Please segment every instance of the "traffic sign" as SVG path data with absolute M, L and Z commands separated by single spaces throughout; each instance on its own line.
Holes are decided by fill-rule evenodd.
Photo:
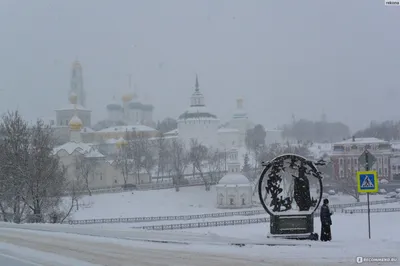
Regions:
M 369 168 L 371 168 L 376 161 L 376 157 L 367 150 L 365 150 L 361 155 L 358 160 L 362 167 L 366 168 L 366 170 L 369 170 Z M 366 167 L 368 164 L 368 169 Z
M 359 193 L 377 193 L 378 191 L 378 177 L 376 171 L 358 171 L 357 174 L 357 189 Z

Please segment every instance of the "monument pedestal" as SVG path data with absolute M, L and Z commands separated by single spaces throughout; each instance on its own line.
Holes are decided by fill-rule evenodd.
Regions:
M 280 214 L 278 215 L 270 215 L 270 233 L 269 237 L 273 237 L 295 239 L 305 239 L 318 240 L 318 234 L 314 233 L 314 214 Z

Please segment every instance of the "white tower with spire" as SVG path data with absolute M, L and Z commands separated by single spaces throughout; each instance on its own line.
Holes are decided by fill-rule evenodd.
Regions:
M 197 75 L 196 74 L 195 89 L 190 99 L 190 105 L 188 109 L 182 114 L 177 118 L 178 126 L 178 133 L 179 137 L 185 144 L 188 148 L 192 139 L 205 146 L 214 148 L 218 148 L 218 129 L 220 122 L 216 115 L 212 114 L 208 109 L 205 104 L 205 99 L 203 95 L 200 90 L 199 83 Z

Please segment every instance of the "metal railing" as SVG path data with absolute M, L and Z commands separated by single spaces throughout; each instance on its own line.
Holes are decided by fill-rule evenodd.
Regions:
M 132 228 L 147 230 L 175 230 L 195 228 L 215 227 L 220 226 L 232 226 L 237 225 L 252 224 L 265 223 L 270 221 L 269 216 L 264 218 L 258 218 L 246 219 L 234 220 L 212 221 L 200 222 L 192 223 L 170 224 L 158 225 L 138 227 L 134 227 Z M 371 213 L 394 212 L 400 212 L 400 208 L 386 208 L 382 209 L 370 209 Z M 367 209 L 358 209 L 354 210 L 342 210 L 342 213 L 346 214 L 359 213 L 363 213 L 367 212 Z M 317 217 L 321 214 L 319 212 L 315 212 L 313 217 Z
M 400 208 L 373 208 L 375 209 L 370 209 L 371 214 L 372 213 L 393 212 L 400 212 Z M 350 210 L 342 210 L 342 213 L 347 214 L 363 213 L 367 213 L 368 211 L 368 209 L 354 209 Z
M 232 212 L 228 212 L 210 213 L 194 215 L 185 215 L 163 216 L 138 217 L 122 218 L 105 218 L 95 219 L 75 220 L 71 220 L 66 223 L 73 224 L 95 224 L 118 223 L 135 223 L 146 222 L 169 221 L 190 220 L 194 220 L 210 218 L 217 218 L 237 216 L 252 216 L 266 214 L 265 210 L 261 209 L 256 210 L 238 211 Z M 365 202 L 356 202 L 358 203 L 338 204 L 334 204 L 329 206 L 334 212 L 338 209 L 342 209 L 352 207 L 366 206 L 368 204 Z M 400 199 L 387 199 L 389 200 L 372 201 L 369 205 L 376 205 L 392 203 L 400 201 Z

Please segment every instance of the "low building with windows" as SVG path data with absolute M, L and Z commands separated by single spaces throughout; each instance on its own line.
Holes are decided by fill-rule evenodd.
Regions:
M 392 148 L 390 143 L 386 141 L 375 138 L 357 138 L 353 137 L 353 138 L 339 142 L 333 144 L 333 149 L 331 154 L 332 170 L 333 171 L 332 176 L 337 179 L 342 179 L 356 176 L 356 172 L 364 169 L 362 165 L 359 164 L 359 158 L 366 149 L 377 158 L 375 164 L 370 166 L 370 170 L 376 170 L 378 174 L 378 179 L 383 179 L 392 180 L 390 164 L 390 159 L 392 155 Z
M 228 151 L 227 157 L 227 164 L 228 172 L 219 182 L 216 187 L 217 197 L 217 208 L 247 208 L 252 207 L 252 193 L 253 187 L 251 183 L 248 178 L 241 173 L 241 169 L 237 149 L 232 149 Z

